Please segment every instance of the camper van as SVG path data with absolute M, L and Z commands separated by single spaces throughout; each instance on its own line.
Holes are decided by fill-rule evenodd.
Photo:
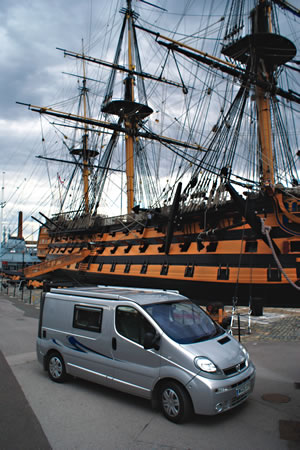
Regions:
M 151 400 L 154 407 L 159 407 L 167 419 L 176 423 L 181 423 L 187 420 L 193 412 L 197 414 L 212 415 L 221 413 L 239 405 L 245 401 L 253 390 L 255 379 L 255 368 L 250 359 L 247 350 L 219 325 L 211 319 L 201 307 L 175 291 L 101 286 L 89 288 L 53 289 L 44 295 L 41 305 L 37 347 L 38 359 L 52 380 L 59 383 L 65 381 L 68 376 L 75 376 Z

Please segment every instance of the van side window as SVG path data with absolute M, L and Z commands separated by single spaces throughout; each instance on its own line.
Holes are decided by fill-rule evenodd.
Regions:
M 97 332 L 101 332 L 102 314 L 103 310 L 99 308 L 95 308 L 75 305 L 74 310 L 73 323 L 73 327 L 90 331 Z
M 116 321 L 115 326 L 118 333 L 127 338 L 141 345 L 144 345 L 144 337 L 145 333 L 150 332 L 154 334 L 156 333 L 154 328 L 141 313 L 134 308 L 130 306 L 119 306 L 116 310 Z

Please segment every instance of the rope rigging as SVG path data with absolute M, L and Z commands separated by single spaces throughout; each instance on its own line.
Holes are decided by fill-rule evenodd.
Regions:
M 137 29 L 135 25 L 149 23 L 136 15 L 132 15 L 132 43 L 133 61 L 136 72 L 142 74 L 144 62 L 162 77 L 175 75 L 184 91 L 185 96 L 176 88 L 168 95 L 164 93 L 165 85 L 161 90 L 162 95 L 155 96 L 157 81 L 149 78 L 146 84 L 143 77 L 135 73 L 133 83 L 136 87 L 135 97 L 144 105 L 156 106 L 153 116 L 161 118 L 159 124 L 150 116 L 132 123 L 132 134 L 134 138 L 135 184 L 137 188 L 136 199 L 141 204 L 157 204 L 168 197 L 167 191 L 160 188 L 160 179 L 168 180 L 170 191 L 178 180 L 189 179 L 199 179 L 194 189 L 186 188 L 191 193 L 208 192 L 214 183 L 222 182 L 224 176 L 242 186 L 257 189 L 259 182 L 259 169 L 263 162 L 258 150 L 259 144 L 256 137 L 257 119 L 253 100 L 254 92 L 252 83 L 239 80 L 240 86 L 236 90 L 236 79 L 227 82 L 223 73 L 216 73 L 214 64 L 206 66 L 200 61 L 193 61 L 185 54 L 178 54 L 172 47 L 159 47 L 155 56 L 160 56 L 160 62 L 154 65 L 149 55 L 140 53 L 138 42 L 142 37 L 137 35 Z M 227 8 L 225 15 L 217 19 L 214 18 L 213 4 L 208 7 L 212 18 L 211 22 L 203 26 L 200 20 L 196 30 L 188 36 L 182 32 L 181 26 L 191 3 L 187 2 L 184 6 L 183 17 L 178 20 L 171 35 L 186 43 L 187 37 L 198 45 L 204 45 L 204 41 L 214 33 L 214 37 L 211 46 L 213 54 L 220 53 L 220 43 L 222 39 L 228 43 L 244 33 L 245 1 L 233 0 Z M 95 133 L 91 133 L 89 148 L 99 149 L 99 155 L 89 165 L 90 174 L 89 195 L 92 214 L 96 214 L 106 187 L 105 180 L 109 178 L 109 168 L 117 164 L 121 167 L 126 161 L 118 161 L 117 153 L 121 150 L 120 136 L 124 134 L 114 131 L 107 140 L 100 126 Z M 289 117 L 283 115 L 282 108 L 283 104 L 271 96 L 272 113 L 272 124 L 275 131 L 273 143 L 276 181 L 290 183 L 298 178 L 294 154 L 296 150 L 288 142 L 289 137 L 285 130 Z M 203 155 L 196 151 L 185 150 L 157 138 L 156 143 L 150 144 L 147 139 L 142 139 L 135 134 L 137 129 L 147 131 L 149 138 L 169 131 L 171 136 L 177 136 L 180 140 L 198 144 L 204 142 L 207 150 Z M 77 209 L 82 212 L 82 203 L 78 202 L 79 190 L 73 188 L 79 174 L 73 167 L 71 173 L 67 176 L 61 206 L 80 204 Z M 108 82 L 102 106 L 110 102 L 116 94 L 116 88 L 125 90 L 124 77 L 117 68 L 112 68 L 109 75 L 105 72 L 105 78 Z M 121 59 L 127 57 L 121 48 L 126 37 L 126 26 L 129 13 L 125 11 L 122 23 L 118 22 L 120 33 L 112 64 L 122 64 Z M 89 114 L 93 115 L 92 110 L 95 105 L 98 110 L 97 117 L 104 117 L 113 123 L 122 125 L 125 119 L 101 112 L 98 104 L 94 99 L 92 104 L 87 96 Z M 52 105 L 69 106 L 78 99 L 78 115 L 81 107 L 82 94 Z M 117 26 L 115 17 L 105 33 L 105 49 Z M 276 9 L 272 16 L 273 30 L 278 31 L 278 19 Z M 281 68 L 274 74 L 279 86 L 284 74 Z M 72 138 L 75 146 L 79 144 L 80 140 L 75 133 L 85 129 L 79 126 Z M 87 49 L 95 45 L 98 40 L 92 40 L 90 27 Z M 95 92 L 99 97 L 103 89 L 98 82 Z M 54 183 L 47 165 L 49 185 Z M 165 109 L 170 101 L 172 108 L 164 115 Z M 147 33 L 153 43 L 158 38 Z M 95 160 L 103 168 L 97 170 Z M 219 119 L 215 120 L 217 112 L 221 113 Z M 248 70 L 251 74 L 254 68 L 249 66 Z M 69 197 L 72 190 L 75 199 Z M 165 147 L 169 150 L 166 157 Z M 124 184 L 120 189 L 124 192 Z

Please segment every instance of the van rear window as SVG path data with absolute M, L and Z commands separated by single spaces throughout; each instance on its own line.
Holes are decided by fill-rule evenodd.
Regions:
M 85 307 L 83 306 L 75 305 L 74 309 L 73 326 L 75 328 L 77 328 L 95 332 L 101 332 L 102 318 L 102 314 L 103 310 L 100 308 Z

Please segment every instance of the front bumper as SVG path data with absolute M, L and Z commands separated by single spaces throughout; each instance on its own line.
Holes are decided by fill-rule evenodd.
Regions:
M 238 374 L 238 375 L 221 380 L 216 380 L 205 378 L 200 375 L 195 376 L 188 384 L 186 387 L 192 399 L 194 410 L 196 414 L 213 415 L 221 413 L 233 408 L 239 405 L 245 401 L 253 390 L 255 382 L 255 366 L 250 362 L 248 369 Z

